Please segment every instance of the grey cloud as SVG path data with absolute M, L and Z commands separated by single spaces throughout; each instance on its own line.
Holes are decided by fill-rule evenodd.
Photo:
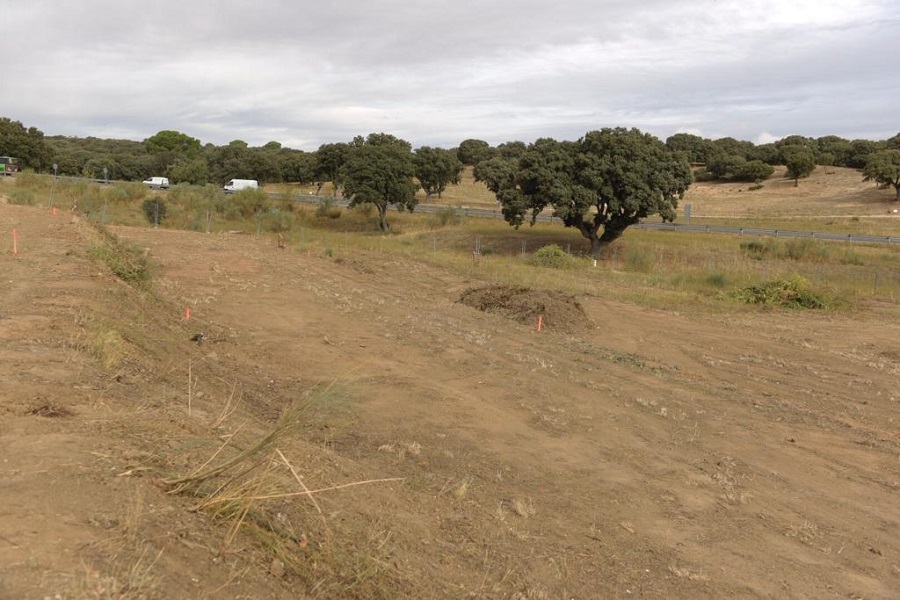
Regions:
M 588 130 L 606 126 L 637 126 L 663 137 L 683 130 L 755 140 L 762 132 L 885 138 L 897 127 L 894 100 L 900 93 L 890 65 L 896 53 L 896 12 L 888 0 L 705 1 L 602 1 L 347 0 L 328 3 L 284 0 L 175 2 L 170 0 L 89 0 L 79 3 L 32 0 L 7 6 L 0 53 L 17 56 L 0 87 L 0 113 L 55 134 L 144 138 L 161 129 L 177 129 L 218 145 L 239 138 L 258 145 L 274 139 L 304 149 L 374 131 L 388 131 L 418 144 L 452 146 L 470 136 L 494 142 L 548 136 L 572 140 Z

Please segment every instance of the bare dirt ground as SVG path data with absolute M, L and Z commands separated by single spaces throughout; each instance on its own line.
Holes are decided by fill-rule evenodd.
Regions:
M 0 460 L 0 598 L 580 598 L 896 598 L 900 589 L 900 327 L 894 306 L 846 314 L 725 309 L 715 314 L 682 314 L 608 301 L 601 290 L 578 299 L 587 320 L 574 331 L 544 330 L 459 303 L 464 291 L 490 283 L 378 252 L 332 257 L 276 248 L 269 238 L 115 227 L 114 234 L 144 250 L 157 265 L 151 293 L 138 291 L 117 278 L 88 252 L 103 241 L 95 229 L 80 219 L 0 202 Z M 197 510 L 199 497 L 173 492 L 172 481 L 214 463 L 223 445 L 248 446 L 272 428 L 287 405 L 312 396 L 320 399 L 304 410 L 302 427 L 268 451 L 264 468 L 303 491 L 360 483 L 307 496 L 259 500 L 234 513 Z M 275 538 L 254 536 L 250 514 L 266 515 Z

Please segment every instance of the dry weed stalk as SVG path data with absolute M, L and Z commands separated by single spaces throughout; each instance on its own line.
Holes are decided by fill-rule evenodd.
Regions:
M 213 429 L 218 429 L 236 410 L 240 404 L 242 398 L 238 398 L 236 402 L 233 403 L 236 391 L 236 381 L 232 386 L 230 394 L 219 416 L 212 425 Z
M 277 447 L 278 442 L 300 425 L 304 414 L 311 404 L 321 399 L 322 393 L 288 407 L 272 430 L 252 445 L 239 451 L 233 447 L 239 431 L 247 424 L 243 423 L 234 434 L 230 435 L 202 465 L 186 476 L 166 481 L 172 493 L 191 495 L 199 499 L 193 510 L 208 512 L 216 518 L 228 520 L 229 526 L 222 544 L 223 550 L 232 544 L 245 524 L 251 527 L 246 531 L 255 536 L 283 562 L 296 565 L 296 558 L 284 541 L 288 540 L 306 546 L 306 535 L 295 534 L 290 526 L 284 527 L 268 516 L 264 502 L 299 497 L 308 497 L 321 519 L 327 537 L 325 547 L 331 548 L 333 535 L 321 506 L 315 498 L 315 494 L 375 483 L 402 481 L 402 478 L 373 479 L 314 489 L 310 489 L 282 450 Z M 238 407 L 233 402 L 234 389 L 217 424 L 221 422 Z M 289 489 L 283 470 L 279 467 L 286 468 L 300 489 Z M 224 457 L 227 450 L 234 454 L 229 458 Z
M 189 359 L 188 378 L 188 417 L 191 417 L 192 413 L 192 360 Z
M 282 415 L 274 429 L 253 445 L 245 449 L 230 459 L 214 467 L 206 468 L 225 448 L 234 438 L 233 434 L 200 469 L 185 477 L 165 481 L 171 488 L 172 493 L 184 493 L 192 489 L 196 492 L 203 483 L 212 478 L 222 475 L 236 467 L 245 465 L 247 461 L 252 461 L 258 457 L 267 453 L 279 439 L 300 425 L 300 418 L 315 399 L 309 399 L 303 402 L 296 403 L 288 407 Z M 261 463 L 257 460 L 254 467 Z

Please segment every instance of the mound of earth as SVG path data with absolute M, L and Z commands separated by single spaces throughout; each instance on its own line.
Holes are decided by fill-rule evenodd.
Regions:
M 581 305 L 573 295 L 551 290 L 536 290 L 525 287 L 502 285 L 490 285 L 482 287 L 467 289 L 461 296 L 459 302 L 485 312 L 498 314 L 523 323 L 536 325 L 538 317 L 542 315 L 542 324 L 544 328 L 567 332 L 585 328 L 591 324 Z

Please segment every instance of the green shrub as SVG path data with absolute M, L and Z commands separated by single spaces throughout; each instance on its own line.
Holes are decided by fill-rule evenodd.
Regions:
M 339 219 L 342 213 L 341 208 L 334 205 L 333 199 L 324 196 L 319 202 L 315 212 L 316 217 L 321 218 Z
M 261 217 L 261 222 L 262 226 L 265 230 L 278 233 L 288 231 L 292 229 L 295 219 L 293 213 L 276 207 L 272 207 Z
M 727 284 L 727 276 L 723 273 L 717 272 L 708 274 L 705 279 L 707 285 L 717 288 L 724 288 Z
M 764 242 L 759 240 L 748 240 L 750 241 L 741 242 L 740 247 L 749 257 L 757 260 L 761 260 L 771 253 L 772 248 L 770 244 Z
M 155 224 L 162 224 L 166 216 L 166 203 L 164 200 L 157 198 L 147 198 L 142 204 L 142 212 L 150 223 Z
M 733 180 L 740 181 L 753 181 L 757 185 L 750 189 L 758 189 L 761 187 L 760 182 L 771 176 L 774 172 L 774 167 L 759 160 L 751 160 L 741 165 L 738 170 L 734 173 Z
M 112 185 L 107 191 L 107 198 L 111 203 L 122 204 L 126 204 L 144 199 L 148 193 L 148 189 L 143 183 L 127 182 L 120 182 Z
M 269 206 L 270 202 L 266 193 L 260 189 L 245 189 L 227 196 L 224 200 L 225 207 L 224 216 L 229 219 L 240 218 L 249 219 L 258 213 L 263 211 Z
M 171 203 L 187 207 L 191 207 L 199 202 L 200 192 L 203 188 L 187 183 L 179 183 L 170 187 L 166 193 L 166 197 Z
M 773 279 L 758 285 L 750 286 L 741 289 L 734 292 L 734 297 L 748 304 L 758 304 L 768 306 L 776 306 L 788 308 L 796 308 L 819 309 L 826 308 L 829 304 L 825 297 L 811 289 L 807 280 L 800 276 L 795 276 L 788 279 Z
M 450 206 L 445 206 L 430 215 L 428 219 L 429 225 L 433 228 L 452 226 L 456 226 L 461 224 L 463 220 L 462 213 L 460 209 Z
M 829 247 L 819 240 L 809 239 L 792 239 L 785 243 L 785 257 L 794 260 L 816 261 L 819 262 L 827 260 L 829 252 Z
M 560 268 L 566 268 L 572 265 L 573 260 L 559 245 L 551 244 L 538 249 L 534 254 L 527 258 L 526 262 L 534 266 L 559 269 Z M 482 247 L 482 255 L 484 252 L 484 247 Z

